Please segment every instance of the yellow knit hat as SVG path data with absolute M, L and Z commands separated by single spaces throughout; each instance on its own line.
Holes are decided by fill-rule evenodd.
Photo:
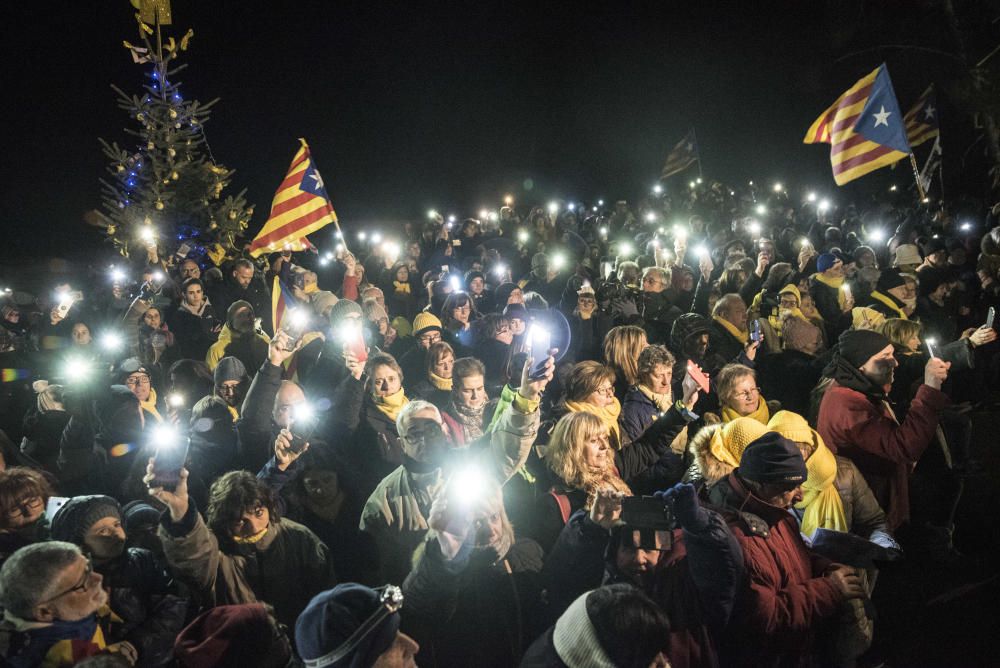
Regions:
M 814 435 L 815 433 L 809 425 L 805 418 L 798 414 L 787 410 L 783 410 L 774 414 L 769 421 L 767 425 L 768 429 L 776 432 L 788 439 L 797 442 L 815 444 Z
M 739 462 L 746 447 L 767 432 L 768 428 L 760 422 L 752 418 L 746 417 L 739 417 L 725 424 L 723 428 L 717 430 L 710 441 L 710 452 L 718 460 L 734 468 L 739 466 Z
M 416 315 L 413 322 L 413 335 L 418 337 L 427 331 L 435 330 L 442 331 L 442 324 L 439 318 L 428 312 L 424 311 Z

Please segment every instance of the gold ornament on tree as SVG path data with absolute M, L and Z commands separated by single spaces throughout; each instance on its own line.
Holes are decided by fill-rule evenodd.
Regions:
M 179 179 L 179 176 L 178 172 L 174 171 L 173 173 L 172 171 L 170 178 L 175 181 Z
M 173 157 L 175 157 L 176 153 L 175 149 L 171 148 L 170 147 L 167 151 L 167 155 L 172 158 Z
M 164 205 L 163 201 L 157 200 L 154 205 L 157 210 L 163 210 L 164 206 Z
M 147 149 L 150 150 L 154 150 L 155 148 L 155 143 L 151 141 L 147 143 Z
M 171 119 L 175 119 L 178 115 L 176 110 L 172 109 L 170 109 L 168 113 Z

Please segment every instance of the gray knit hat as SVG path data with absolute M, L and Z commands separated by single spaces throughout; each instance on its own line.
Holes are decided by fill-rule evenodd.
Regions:
M 227 381 L 238 381 L 242 382 L 248 379 L 248 375 L 245 366 L 238 358 L 232 356 L 222 357 L 214 371 L 214 384 L 218 386 Z
M 330 322 L 335 332 L 338 325 L 347 317 L 352 314 L 356 314 L 359 318 L 363 316 L 361 307 L 354 301 L 346 299 L 341 299 L 331 307 L 330 316 Z
M 56 513 L 51 522 L 51 539 L 70 542 L 78 545 L 82 544 L 84 536 L 91 526 L 102 519 L 109 517 L 122 518 L 122 513 L 120 505 L 114 498 L 102 495 L 75 496 L 66 502 Z

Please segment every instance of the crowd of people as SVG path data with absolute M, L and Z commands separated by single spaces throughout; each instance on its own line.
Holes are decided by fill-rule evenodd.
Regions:
M 850 666 L 867 661 L 877 628 L 872 598 L 878 572 L 903 559 L 955 560 L 955 512 L 966 480 L 980 469 L 970 447 L 973 411 L 991 410 L 1000 379 L 993 311 L 1000 303 L 1000 208 L 915 204 L 901 192 L 855 207 L 774 187 L 734 187 L 699 180 L 679 194 L 652 196 L 636 205 L 560 201 L 528 210 L 508 205 L 466 220 L 440 217 L 334 238 L 330 251 L 238 258 L 217 266 L 198 252 L 170 255 L 154 239 L 138 257 L 95 265 L 89 275 L 31 291 L 15 281 L 0 296 L 3 407 L 0 411 L 0 652 L 10 666 L 733 666 Z

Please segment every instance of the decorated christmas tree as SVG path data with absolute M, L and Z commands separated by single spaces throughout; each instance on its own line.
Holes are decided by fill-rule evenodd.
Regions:
M 217 99 L 205 104 L 184 98 L 177 75 L 187 66 L 176 62 L 180 53 L 186 51 L 193 35 L 190 29 L 178 43 L 174 37 L 164 40 L 161 26 L 169 21 L 169 16 L 156 12 L 151 16 L 136 14 L 144 47 L 123 42 L 137 64 L 149 67 L 141 94 L 130 95 L 112 84 L 120 106 L 136 124 L 124 131 L 136 138 L 136 146 L 129 150 L 101 139 L 111 179 L 102 178 L 103 221 L 108 238 L 123 256 L 141 261 L 155 244 L 158 257 L 170 257 L 185 243 L 189 254 L 205 253 L 218 263 L 227 255 L 233 255 L 238 238 L 247 227 L 253 213 L 253 206 L 248 206 L 243 191 L 236 195 L 222 196 L 235 172 L 215 161 L 203 130 Z

